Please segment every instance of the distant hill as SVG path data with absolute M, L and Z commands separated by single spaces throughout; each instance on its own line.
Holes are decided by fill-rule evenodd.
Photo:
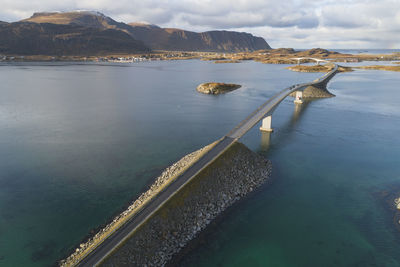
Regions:
M 21 22 L 6 24 L 0 24 L 0 53 L 5 54 L 34 55 L 97 55 L 115 53 L 130 53 L 147 52 L 151 50 L 141 42 L 132 38 L 132 36 L 122 31 L 113 29 L 91 28 L 73 24 L 64 25 L 60 24 Z
M 310 57 L 318 57 L 318 58 L 331 56 L 332 55 L 339 54 L 338 52 L 326 50 L 327 49 L 318 48 L 314 48 L 312 49 L 311 49 L 304 51 L 297 52 L 297 56 Z
M 84 11 L 77 11 L 73 12 L 50 12 L 36 13 L 30 18 L 23 20 L 23 22 L 40 23 L 48 23 L 62 25 L 73 25 L 91 28 L 119 30 L 129 34 L 133 38 L 140 41 L 153 50 L 206 51 L 232 52 L 247 51 L 252 51 L 262 49 L 270 49 L 269 45 L 263 38 L 254 36 L 248 33 L 242 33 L 230 31 L 213 31 L 198 33 L 179 29 L 161 28 L 155 25 L 137 22 L 128 24 L 118 22 L 98 12 Z

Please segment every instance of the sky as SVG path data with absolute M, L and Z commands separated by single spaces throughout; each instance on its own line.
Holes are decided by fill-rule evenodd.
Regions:
M 282 47 L 305 48 L 320 47 L 325 48 L 348 49 L 379 48 L 400 49 L 400 0 L 264 0 L 116 0 L 63 0 L 59 1 L 49 0 L 0 0 L 0 20 L 10 22 L 17 21 L 31 16 L 34 12 L 47 11 L 60 11 L 89 10 L 98 11 L 118 21 L 127 23 L 138 21 L 144 21 L 164 27 L 174 27 L 193 31 L 224 30 L 243 31 L 262 37 L 274 48 Z

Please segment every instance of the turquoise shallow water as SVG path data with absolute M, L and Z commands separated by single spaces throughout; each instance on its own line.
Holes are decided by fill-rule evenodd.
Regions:
M 0 266 L 46 266 L 63 256 L 92 229 L 104 223 L 139 193 L 167 166 L 186 154 L 221 137 L 270 96 L 286 86 L 315 79 L 321 74 L 291 72 L 283 69 L 284 65 L 267 65 L 251 62 L 236 64 L 217 64 L 199 61 L 179 61 L 118 65 L 38 63 L 4 64 L 0 66 L 1 87 L 0 110 L 0 238 Z M 400 131 L 400 97 L 398 93 L 399 75 L 393 72 L 358 71 L 337 75 L 328 86 L 337 97 L 304 104 L 301 110 L 295 110 L 291 99 L 286 99 L 275 112 L 273 119 L 274 132 L 270 137 L 261 135 L 256 126 L 241 140 L 252 149 L 272 160 L 274 165 L 274 183 L 260 190 L 230 210 L 218 225 L 212 227 L 201 245 L 183 258 L 181 265 L 200 266 L 379 266 L 400 266 L 400 242 L 391 220 L 391 213 L 376 197 L 377 193 L 400 185 L 400 142 L 397 135 Z M 194 89 L 199 83 L 209 81 L 241 83 L 242 88 L 226 95 L 212 96 L 198 94 Z

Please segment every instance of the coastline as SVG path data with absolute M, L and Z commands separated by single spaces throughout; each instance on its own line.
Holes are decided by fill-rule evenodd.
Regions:
M 260 50 L 248 52 L 223 52 L 201 51 L 157 51 L 141 53 L 107 53 L 88 55 L 36 55 L 0 54 L 0 62 L 50 61 L 55 61 L 108 62 L 131 63 L 144 61 L 161 60 L 178 60 L 199 59 L 203 61 L 212 61 L 217 64 L 240 63 L 247 60 L 251 60 L 266 64 L 298 64 L 297 57 L 304 58 L 301 63 L 307 63 L 314 62 L 308 58 L 317 58 L 327 60 L 333 62 L 351 62 L 374 61 L 392 61 L 397 62 L 400 58 L 400 53 L 382 54 L 344 54 L 319 48 L 315 48 L 303 51 L 299 51 L 289 48 L 280 48 L 278 49 Z

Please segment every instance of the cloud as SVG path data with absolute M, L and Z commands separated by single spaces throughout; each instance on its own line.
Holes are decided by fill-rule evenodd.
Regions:
M 47 0 L 2 0 L 2 8 L 0 12 L 0 20 L 11 22 L 28 17 L 34 12 L 47 11 L 97 10 L 119 21 L 127 22 L 140 21 L 145 21 L 165 27 L 177 27 L 195 31 L 203 31 L 215 29 L 246 31 L 265 38 L 274 47 L 281 46 L 303 48 L 320 46 L 325 47 L 354 47 L 371 48 L 400 46 L 397 36 L 400 28 L 400 0 L 318 0 L 290 0 L 286 1 L 264 0 L 164 0 L 121 0 L 117 1 L 107 0 L 65 0 L 61 1 Z

